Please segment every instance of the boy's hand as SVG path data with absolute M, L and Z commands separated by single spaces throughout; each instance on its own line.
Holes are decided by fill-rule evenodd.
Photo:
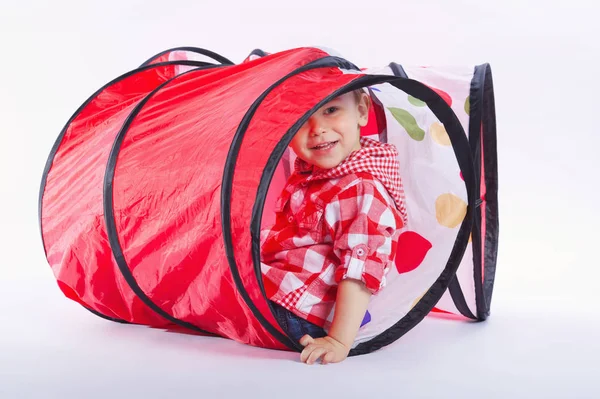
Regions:
M 304 335 L 299 342 L 305 347 L 301 354 L 301 361 L 308 364 L 312 364 L 320 358 L 322 364 L 342 362 L 348 355 L 350 349 L 340 342 L 329 336 L 314 339 L 309 335 Z

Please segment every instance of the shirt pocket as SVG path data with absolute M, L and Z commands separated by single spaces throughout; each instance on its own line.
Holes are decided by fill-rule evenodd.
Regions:
M 308 211 L 304 210 L 297 215 L 298 227 L 299 235 L 304 236 L 308 234 L 311 236 L 316 243 L 320 243 L 322 240 L 324 235 L 323 232 L 324 227 L 323 222 L 324 211 L 321 209 L 317 209 L 313 211 Z

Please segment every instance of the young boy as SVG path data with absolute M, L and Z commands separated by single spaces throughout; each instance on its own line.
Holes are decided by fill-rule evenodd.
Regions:
M 314 113 L 296 134 L 290 145 L 297 156 L 294 170 L 276 205 L 276 222 L 272 228 L 262 232 L 262 269 L 267 294 L 274 305 L 277 319 L 284 330 L 304 346 L 300 361 L 312 364 L 320 358 L 323 364 L 343 361 L 347 357 L 367 309 L 371 294 L 377 293 L 385 284 L 385 276 L 393 264 L 400 229 L 407 220 L 396 148 L 391 145 L 360 137 L 360 128 L 367 124 L 371 98 L 360 89 L 337 97 Z

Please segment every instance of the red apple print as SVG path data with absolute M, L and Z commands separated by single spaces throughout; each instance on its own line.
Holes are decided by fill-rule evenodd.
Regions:
M 408 231 L 401 234 L 398 241 L 396 261 L 396 268 L 400 274 L 409 272 L 417 268 L 421 264 L 427 253 L 431 249 L 432 245 L 429 241 L 417 233 L 412 231 Z
M 450 107 L 452 104 L 452 99 L 449 94 L 439 89 L 427 85 L 427 87 L 428 87 L 434 91 L 444 99 L 444 100 Z

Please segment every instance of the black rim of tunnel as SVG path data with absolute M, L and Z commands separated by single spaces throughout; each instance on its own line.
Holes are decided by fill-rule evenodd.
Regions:
M 408 77 L 404 69 L 401 65 L 394 62 L 390 62 L 389 66 L 394 76 L 401 77 L 407 79 L 408 79 Z
M 412 80 L 389 76 L 368 75 L 357 79 L 336 91 L 307 112 L 282 138 L 271 155 L 262 176 L 254 206 L 251 226 L 252 246 L 252 254 L 257 281 L 266 302 L 271 306 L 265 292 L 260 269 L 260 246 L 259 239 L 261 218 L 265 199 L 271 179 L 279 161 L 293 135 L 318 108 L 337 95 L 362 87 L 387 82 L 399 89 L 428 103 L 429 107 L 439 120 L 443 121 L 452 143 L 455 154 L 463 175 L 469 199 L 465 218 L 462 223 L 447 264 L 440 276 L 423 297 L 405 317 L 376 337 L 359 345 L 351 351 L 349 355 L 357 355 L 367 353 L 389 344 L 399 338 L 425 317 L 441 297 L 455 273 L 466 248 L 472 224 L 472 210 L 474 202 L 473 183 L 474 179 L 472 161 L 465 132 L 453 111 L 438 94 L 419 82 Z M 269 91 L 294 74 L 299 72 L 295 71 L 275 84 L 256 101 L 243 120 L 233 141 L 226 166 L 227 174 L 224 174 L 222 202 L 224 219 L 223 223 L 225 246 L 238 289 L 261 324 L 270 332 L 275 331 L 274 337 L 287 346 L 287 342 L 291 340 L 297 350 L 302 350 L 298 343 L 281 334 L 267 321 L 250 300 L 239 276 L 231 242 L 229 208 L 226 203 L 231 194 L 231 187 L 225 190 L 226 177 L 230 178 L 229 185 L 243 136 L 258 105 Z M 339 66 L 338 64 L 330 65 L 325 62 L 338 57 L 327 57 L 317 61 L 326 65 L 307 65 L 299 70 L 327 66 Z
M 497 133 L 495 102 L 492 73 L 491 66 L 487 63 L 484 86 L 483 120 L 484 160 L 485 164 L 486 198 L 486 227 L 485 248 L 484 271 L 485 269 L 484 282 L 485 313 L 487 317 L 490 313 L 497 262 L 499 239 L 499 215 L 498 192 L 498 172 Z
M 253 55 L 256 55 L 260 57 L 265 57 L 269 55 L 264 51 L 261 49 L 258 48 L 253 50 L 252 51 L 246 58 L 247 58 Z
M 111 86 L 133 75 L 150 69 L 171 66 L 188 66 L 203 67 L 206 63 L 195 61 L 183 60 L 181 61 L 170 61 L 147 65 L 134 69 L 112 80 L 93 93 L 72 115 L 66 123 L 55 141 L 48 157 L 43 171 L 38 198 L 38 225 L 45 257 L 47 258 L 47 251 L 43 234 L 42 218 L 43 202 L 43 197 L 47 182 L 47 178 L 53 163 L 55 157 L 62 143 L 63 138 L 71 124 L 79 115 L 98 95 Z M 90 311 L 98 316 L 108 320 L 123 323 L 131 323 L 127 321 L 105 315 L 81 304 L 81 306 Z
M 194 53 L 206 56 L 224 65 L 235 65 L 232 61 L 223 56 L 219 54 L 206 49 L 196 47 L 186 46 L 181 47 L 176 47 L 165 50 L 151 57 L 143 63 L 140 67 L 142 67 L 150 64 L 156 59 L 165 54 L 176 51 L 185 51 Z
M 325 56 L 296 69 L 273 84 L 258 97 L 245 114 L 234 136 L 228 153 L 223 174 L 221 194 L 221 217 L 225 249 L 229 266 L 238 291 L 255 317 L 268 332 L 282 344 L 290 349 L 298 351 L 302 349 L 299 343 L 279 331 L 270 323 L 266 319 L 251 300 L 240 276 L 233 248 L 231 232 L 231 209 L 230 205 L 233 177 L 235 170 L 235 166 L 243 138 L 248 126 L 258 107 L 270 92 L 286 80 L 295 75 L 308 70 L 323 67 L 338 67 L 349 69 L 360 70 L 355 65 L 341 58 L 332 56 Z M 264 297 L 264 288 L 262 279 L 258 278 L 257 282 Z M 272 305 L 267 301 L 269 308 L 273 314 Z
M 469 98 L 469 140 L 474 161 L 475 173 L 475 191 L 480 198 L 481 176 L 481 127 L 482 119 L 481 104 L 483 97 L 484 70 L 476 65 L 470 87 Z M 477 319 L 481 320 L 486 318 L 480 309 L 483 298 L 481 246 L 481 218 L 482 214 L 480 205 L 474 211 L 474 223 L 472 231 L 472 250 L 473 272 L 473 278 L 475 293 Z
M 86 306 L 82 305 L 85 309 L 97 316 L 106 320 L 118 323 L 125 324 L 135 324 L 137 323 L 132 323 L 124 320 L 122 319 L 110 317 L 103 314 L 98 311 Z
M 427 293 L 411 311 L 397 323 L 372 339 L 358 345 L 350 352 L 350 356 L 369 353 L 393 342 L 406 333 L 427 315 L 439 300 L 454 276 L 466 249 L 472 222 L 472 215 L 471 211 L 474 198 L 470 192 L 468 211 L 459 231 L 452 251 L 445 269 Z M 455 120 L 444 124 L 453 144 L 455 152 L 466 182 L 471 180 L 467 171 L 463 169 L 463 166 L 472 164 L 469 151 L 462 151 L 463 156 L 461 161 L 461 153 L 452 137 L 460 137 L 462 142 L 462 149 L 468 144 L 464 131 L 450 108 L 441 97 L 419 82 L 412 80 L 397 78 L 394 82 L 388 75 L 381 79 L 376 76 L 368 76 L 356 80 L 327 98 L 309 113 L 313 113 L 321 105 L 338 95 L 362 87 L 387 82 L 406 93 L 412 95 L 418 99 L 425 100 L 427 94 L 431 94 L 435 98 L 440 109 L 426 101 L 432 112 L 442 121 L 446 120 L 438 111 L 445 108 Z M 285 144 L 280 148 L 281 154 L 273 154 L 270 176 L 265 176 L 267 184 L 263 186 L 263 196 L 257 198 L 256 206 L 262 211 L 269 183 L 281 157 L 293 135 L 307 119 L 309 115 L 305 116 L 290 132 Z M 254 221 L 257 225 L 253 225 L 254 238 L 259 231 L 262 212 Z M 254 251 L 253 256 L 260 256 L 259 242 L 255 240 L 253 247 Z M 400 86 L 405 86 L 411 82 L 417 86 L 410 89 Z M 265 174 L 269 172 L 265 168 Z
M 115 260 L 124 278 L 132 290 L 140 299 L 146 305 L 151 309 L 164 318 L 178 325 L 203 334 L 214 336 L 219 336 L 217 334 L 207 331 L 193 324 L 177 318 L 164 310 L 158 305 L 142 290 L 130 269 L 125 259 L 120 243 L 117 230 L 114 212 L 113 193 L 113 184 L 117 159 L 121 148 L 122 143 L 131 125 L 146 103 L 158 92 L 166 86 L 181 77 L 191 73 L 214 68 L 228 67 L 228 65 L 211 65 L 193 69 L 177 75 L 161 84 L 148 94 L 135 107 L 128 116 L 116 137 L 108 161 L 104 181 L 104 212 L 108 238 Z
M 476 192 L 479 197 L 481 180 L 481 156 L 483 147 L 484 174 L 483 178 L 486 184 L 485 202 L 485 214 L 486 234 L 482 246 L 481 232 L 482 210 L 480 206 L 476 207 L 473 231 L 473 258 L 477 319 L 482 321 L 486 319 L 489 314 L 495 274 L 498 244 L 498 216 L 497 183 L 498 178 L 497 165 L 496 130 L 494 97 L 491 67 L 486 63 L 475 67 L 470 91 L 469 136 L 472 145 L 471 150 L 476 161 Z

